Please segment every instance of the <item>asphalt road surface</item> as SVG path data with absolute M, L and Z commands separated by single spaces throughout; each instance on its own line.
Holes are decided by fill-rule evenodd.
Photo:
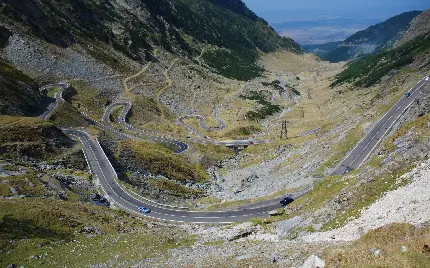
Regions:
M 424 77 L 412 88 L 408 92 L 410 96 L 403 95 L 400 100 L 391 107 L 385 114 L 356 146 L 332 172 L 331 175 L 339 175 L 347 173 L 349 168 L 351 170 L 360 168 L 363 163 L 367 160 L 369 156 L 385 135 L 400 117 L 409 107 L 415 100 L 420 92 L 421 87 L 426 83 L 428 83 L 429 77 Z
M 137 214 L 141 216 L 157 219 L 165 221 L 203 223 L 209 224 L 241 222 L 253 218 L 263 217 L 264 218 L 269 216 L 268 212 L 281 207 L 279 198 L 274 199 L 262 202 L 262 205 L 254 204 L 250 209 L 244 208 L 238 210 L 224 211 L 191 211 L 173 208 L 169 206 L 150 201 L 142 197 L 136 197 L 132 195 L 117 182 L 117 175 L 97 140 L 93 139 L 84 131 L 72 129 L 63 129 L 63 132 L 76 138 L 82 143 L 87 163 L 90 167 L 92 173 L 96 175 L 104 192 L 106 197 L 117 206 L 126 211 Z M 141 212 L 137 209 L 142 206 L 151 209 L 152 212 L 147 214 Z M 293 196 L 297 198 L 305 193 L 303 191 Z
M 190 211 L 186 208 L 163 204 L 157 202 L 130 192 L 118 183 L 117 174 L 103 150 L 98 141 L 82 130 L 66 128 L 62 132 L 78 139 L 82 144 L 86 161 L 91 171 L 98 179 L 105 195 L 114 205 L 126 211 L 137 214 L 141 216 L 165 221 L 178 222 L 186 222 L 210 224 L 218 224 L 240 222 L 253 218 L 264 218 L 269 217 L 269 212 L 273 210 L 282 207 L 279 202 L 282 198 L 277 198 L 247 205 L 235 210 L 223 211 Z M 148 135 L 152 138 L 161 140 L 165 137 L 153 132 L 136 129 L 131 125 L 126 122 L 126 116 L 131 107 L 131 103 L 126 102 L 122 103 L 115 103 L 107 107 L 106 111 L 102 118 L 102 123 L 97 122 L 84 113 L 83 114 L 88 120 L 101 129 L 112 133 L 123 139 L 141 139 L 118 131 L 110 127 L 109 116 L 113 108 L 120 104 L 124 107 L 119 119 L 120 123 L 128 130 L 138 132 L 143 135 Z M 59 83 L 45 86 L 45 88 L 60 86 L 61 90 L 56 95 L 56 102 L 49 106 L 47 110 L 40 116 L 46 120 L 63 99 L 62 96 L 64 89 L 68 87 L 67 83 Z M 307 188 L 292 195 L 294 198 L 298 198 L 307 192 L 312 188 Z M 242 144 L 247 145 L 249 141 L 226 141 L 226 145 L 230 142 L 233 144 Z M 139 206 L 149 208 L 151 212 L 146 214 L 138 210 Z M 188 146 L 187 144 L 182 147 L 177 147 L 186 149 Z
M 190 211 L 173 207 L 168 205 L 160 204 L 140 196 L 132 195 L 117 182 L 117 175 L 111 164 L 97 140 L 92 138 L 84 131 L 72 129 L 63 129 L 63 132 L 79 139 L 83 146 L 86 160 L 92 172 L 99 180 L 100 184 L 108 199 L 117 206 L 126 211 L 137 214 L 141 216 L 165 221 L 182 222 L 204 223 L 208 224 L 240 222 L 253 218 L 269 217 L 268 212 L 281 207 L 279 203 L 280 198 L 276 198 L 269 200 L 247 205 L 239 209 L 227 211 Z M 376 123 L 374 127 L 356 147 L 352 150 L 335 170 L 332 174 L 337 175 L 345 173 L 346 167 L 359 168 L 364 162 L 380 141 L 397 120 L 414 101 L 419 93 L 420 88 L 428 81 L 427 76 L 421 80 L 409 91 L 410 95 L 409 97 L 404 96 Z M 308 192 L 311 187 L 291 195 L 296 199 Z M 138 208 L 142 206 L 151 209 L 152 212 L 147 214 L 140 212 Z M 127 107 L 125 107 L 120 117 L 120 121 L 125 122 Z M 111 110 L 106 112 L 107 117 L 103 116 L 103 121 L 109 117 Z
M 53 112 L 63 100 L 62 95 L 63 91 L 68 87 L 68 84 L 67 83 L 59 82 L 61 83 L 51 84 L 47 85 L 40 88 L 40 90 L 42 90 L 54 87 L 60 87 L 60 89 L 55 95 L 55 102 L 51 103 L 47 108 L 45 112 L 41 115 L 40 116 L 41 119 L 46 120 L 51 116 Z

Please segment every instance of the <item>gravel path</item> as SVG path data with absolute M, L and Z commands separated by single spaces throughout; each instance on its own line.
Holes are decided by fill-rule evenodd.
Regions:
M 342 241 L 349 241 L 359 239 L 361 234 L 363 234 L 370 230 L 375 229 L 384 225 L 396 222 L 406 222 L 414 225 L 418 225 L 430 221 L 430 159 L 428 161 L 419 165 L 410 172 L 404 175 L 413 180 L 409 185 L 387 193 L 383 197 L 366 209 L 361 212 L 360 218 L 352 221 L 342 228 L 326 232 L 314 233 L 302 238 L 304 241 L 311 242 Z

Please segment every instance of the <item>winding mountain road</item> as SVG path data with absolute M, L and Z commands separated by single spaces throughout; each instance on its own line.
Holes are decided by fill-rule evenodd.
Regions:
M 264 201 L 264 206 L 259 206 L 255 204 L 249 209 L 244 208 L 239 210 L 223 211 L 190 211 L 174 208 L 139 198 L 132 194 L 117 182 L 117 175 L 109 160 L 97 140 L 92 138 L 89 134 L 81 130 L 69 129 L 63 129 L 63 132 L 80 140 L 83 146 L 86 159 L 92 173 L 96 175 L 105 194 L 108 199 L 120 208 L 125 210 L 142 216 L 165 221 L 178 222 L 204 223 L 209 224 L 241 222 L 252 218 L 263 217 L 269 217 L 268 212 L 281 207 L 279 203 L 279 198 L 267 201 Z M 140 212 L 138 208 L 143 206 L 151 209 L 151 213 L 147 214 Z M 305 193 L 303 191 L 294 196 L 297 198 Z
M 268 217 L 270 211 L 281 207 L 277 198 L 252 204 L 247 204 L 239 209 L 227 211 L 189 211 L 158 203 L 131 193 L 118 183 L 116 173 L 98 141 L 82 130 L 70 129 L 63 129 L 63 132 L 74 137 L 79 140 L 82 144 L 86 160 L 92 173 L 96 175 L 104 192 L 111 202 L 123 210 L 145 217 L 166 221 L 177 222 L 186 222 L 210 224 L 216 224 L 240 222 L 254 218 Z M 380 141 L 391 128 L 398 119 L 414 101 L 419 93 L 420 88 L 428 81 L 428 76 L 421 80 L 409 91 L 410 97 L 403 97 L 377 122 L 372 130 L 357 145 L 345 158 L 339 166 L 333 171 L 332 175 L 337 175 L 344 174 L 348 167 L 355 168 L 359 168 L 364 162 Z M 129 130 L 142 132 L 142 130 L 137 130 L 125 121 L 126 116 L 132 105 L 126 102 L 121 104 L 117 103 L 112 105 L 108 108 L 103 116 L 102 121 L 105 123 L 109 122 L 109 116 L 113 108 L 119 105 L 124 106 L 123 111 L 120 117 L 120 123 Z M 312 189 L 312 186 L 299 191 L 292 195 L 294 199 L 301 197 Z M 148 214 L 140 212 L 138 208 L 143 206 L 149 208 L 152 212 Z M 112 130 L 126 138 L 131 136 Z M 100 125 L 104 128 L 111 130 L 109 126 Z M 54 110 L 49 108 L 48 116 Z M 65 89 L 65 84 L 61 86 Z
M 174 145 L 178 148 L 176 153 L 182 153 L 186 151 L 190 146 L 185 142 L 168 137 L 162 134 L 147 130 L 137 128 L 130 124 L 126 122 L 126 118 L 132 107 L 132 103 L 125 101 L 123 102 L 115 102 L 106 107 L 105 111 L 102 117 L 102 121 L 108 128 L 112 129 L 110 119 L 109 117 L 113 109 L 119 106 L 123 107 L 121 114 L 119 116 L 119 123 L 122 127 L 136 135 L 141 136 L 147 139 L 159 142 L 162 142 Z
M 58 107 L 60 103 L 64 101 L 62 95 L 64 91 L 68 86 L 68 84 L 64 82 L 60 82 L 60 83 L 46 85 L 40 88 L 39 90 L 44 90 L 49 88 L 58 87 L 60 88 L 58 92 L 56 92 L 55 97 L 55 101 L 50 104 L 42 115 L 40 115 L 40 119 L 47 120 Z
M 220 118 L 218 116 L 220 109 L 230 101 L 236 97 L 241 93 L 246 90 L 247 86 L 246 84 L 244 87 L 233 95 L 226 99 L 221 103 L 215 107 L 212 113 L 212 117 L 218 122 L 219 126 L 209 127 L 206 123 L 205 118 L 200 115 L 189 115 L 183 116 L 177 119 L 177 123 L 185 127 L 192 133 L 201 138 L 203 140 L 194 140 L 194 141 L 206 144 L 210 143 L 221 146 L 245 146 L 270 143 L 270 140 L 255 140 L 251 139 L 245 140 L 231 140 L 219 141 L 209 137 L 205 135 L 184 121 L 187 119 L 195 118 L 199 120 L 199 127 L 207 131 L 215 131 L 224 130 L 226 127 L 226 123 Z
M 203 129 L 210 131 L 224 130 L 226 127 L 226 125 L 224 121 L 218 117 L 218 114 L 223 105 L 230 101 L 236 97 L 242 92 L 246 90 L 247 86 L 246 84 L 242 89 L 237 92 L 232 96 L 226 99 L 221 103 L 215 107 L 212 113 L 212 117 L 218 122 L 219 126 L 215 127 L 210 127 L 206 124 L 206 120 L 200 115 L 188 115 L 178 118 L 177 122 L 182 125 L 183 125 L 192 132 L 201 137 L 206 138 L 205 136 L 193 128 L 185 122 L 184 121 L 185 119 L 196 118 L 199 120 L 199 126 Z

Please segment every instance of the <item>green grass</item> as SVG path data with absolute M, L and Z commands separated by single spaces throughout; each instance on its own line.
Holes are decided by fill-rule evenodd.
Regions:
M 94 88 L 87 82 L 83 81 L 76 80 L 70 82 L 72 87 L 71 94 L 71 102 L 73 106 L 79 109 L 85 109 L 86 112 L 90 114 L 93 118 L 98 119 L 102 116 L 104 112 L 104 108 L 109 102 L 109 94 L 111 93 L 101 91 L 101 90 Z
M 48 126 L 53 125 L 39 118 L 35 117 L 18 117 L 6 115 L 0 115 L 0 127 L 4 128 L 13 127 L 20 127 L 20 126 L 25 127 L 34 126 L 32 125 L 41 126 Z M 6 133 L 2 133 L 2 137 L 6 137 Z
M 56 125 L 60 127 L 85 127 L 89 125 L 88 123 L 76 108 L 71 105 L 70 103 L 66 102 L 60 104 L 60 105 L 51 116 L 49 119 L 51 121 Z
M 153 121 L 159 121 L 159 119 L 163 113 L 159 106 L 154 99 L 143 96 L 136 96 L 134 100 L 133 99 L 133 104 L 130 115 L 130 123 L 135 125 Z M 166 115 L 169 116 L 171 115 Z
M 340 193 L 343 189 L 354 184 L 355 183 L 351 179 L 347 179 L 341 176 L 328 176 L 321 181 L 315 184 L 312 190 L 304 196 L 294 202 L 290 207 L 304 206 L 306 210 L 316 210 L 322 206 L 336 194 Z
M 346 69 L 334 77 L 331 87 L 335 87 L 337 85 L 345 83 L 353 83 L 354 86 L 361 87 L 369 87 L 379 82 L 381 78 L 388 74 L 392 70 L 399 69 L 413 62 L 415 57 L 422 55 L 430 51 L 430 34 L 427 33 L 418 37 L 407 43 L 399 47 L 376 54 L 372 54 L 353 61 L 348 64 Z
M 248 126 L 244 126 L 235 128 L 226 133 L 224 136 L 230 137 L 234 139 L 238 139 L 246 137 L 248 137 L 253 134 L 261 132 L 262 130 L 259 126 L 255 125 L 250 125 Z
M 2 193 L 2 196 L 23 195 L 33 197 L 41 197 L 48 193 L 47 191 L 40 183 L 36 178 L 35 174 L 32 172 L 20 175 L 4 177 L 1 179 L 8 182 L 4 183 L 5 186 L 4 189 L 7 189 L 7 191 Z M 13 194 L 10 190 L 9 186 L 14 188 L 18 193 Z
M 28 84 L 34 84 L 34 80 L 20 71 L 16 69 L 2 60 L 0 60 L 0 73 L 7 76 L 13 80 L 21 81 L 22 82 Z
M 323 206 L 336 194 L 340 193 L 344 188 L 352 185 L 354 183 L 350 180 L 346 180 L 339 176 L 330 176 L 332 177 L 327 177 L 320 182 L 316 183 L 311 191 L 307 193 L 303 196 L 293 202 L 286 207 L 286 212 L 280 215 L 263 218 L 254 218 L 250 220 L 254 225 L 258 225 L 262 226 L 266 228 L 272 223 L 292 218 L 301 214 L 304 212 L 310 212 L 315 211 Z
M 149 221 L 133 217 L 121 211 L 115 211 L 97 206 L 63 201 L 34 199 L 0 200 L 0 245 L 8 254 L 1 253 L 0 264 L 3 268 L 12 263 L 28 267 L 84 267 L 113 260 L 116 266 L 122 261 L 136 261 L 151 257 L 164 252 L 170 249 L 183 246 L 188 247 L 194 244 L 196 237 L 188 235 L 172 226 L 164 227 L 156 224 L 152 229 L 145 226 Z M 93 226 L 98 228 L 102 233 L 91 236 L 78 232 L 85 226 Z M 41 256 L 38 260 L 29 258 L 34 255 Z M 16 243 L 8 243 L 14 239 Z M 38 248 L 37 244 L 43 245 Z
M 115 108 L 111 110 L 110 117 L 111 118 L 115 121 L 118 120 L 118 119 L 121 114 L 123 110 L 123 107 L 121 106 L 116 106 Z
M 183 182 L 187 181 L 202 182 L 209 180 L 209 177 L 201 165 L 192 164 L 187 161 L 187 159 L 180 155 L 178 155 L 159 145 L 151 143 L 139 141 L 124 141 L 119 142 L 119 148 L 118 146 L 116 154 L 120 159 L 122 154 L 130 155 L 135 159 L 138 166 L 148 171 L 152 174 L 159 174 L 165 176 L 171 180 Z
M 429 256 L 422 252 L 423 245 L 428 243 L 430 236 L 430 227 L 424 227 L 418 228 L 406 223 L 393 223 L 368 232 L 355 242 L 339 247 L 325 249 L 322 257 L 326 262 L 327 267 L 355 267 L 359 268 L 378 267 L 403 268 L 424 268 L 429 267 Z M 374 256 L 371 250 L 375 248 L 381 250 L 381 254 L 383 258 Z M 402 252 L 402 246 L 406 246 L 407 252 Z
M 212 246 L 219 247 L 223 246 L 223 245 L 225 241 L 223 240 L 215 240 L 217 241 L 212 241 L 204 242 L 204 245 L 208 246 Z
M 428 124 L 430 121 L 430 114 L 427 114 L 423 116 L 411 121 L 409 121 L 405 123 L 388 139 L 383 143 L 383 151 L 387 153 L 393 152 L 396 148 L 394 144 L 392 143 L 395 141 L 399 138 L 406 135 L 410 131 L 414 133 L 414 137 L 418 139 L 422 139 L 424 135 L 428 135 L 429 131 L 428 128 Z
M 0 116 L 0 151 L 2 152 L 0 156 L 1 159 L 10 159 L 15 160 L 24 156 L 41 160 L 48 160 L 54 158 L 72 146 L 72 141 L 62 133 L 60 129 L 56 128 L 52 123 L 46 122 L 38 118 L 4 116 Z
M 48 174 L 53 173 L 61 173 L 67 175 L 78 176 L 83 178 L 86 180 L 91 180 L 90 175 L 88 172 L 78 171 L 80 170 L 64 169 L 57 169 L 53 170 L 47 170 L 43 172 Z
M 51 98 L 55 98 L 56 93 L 62 88 L 60 87 L 51 87 L 47 89 L 47 96 Z
M 149 182 L 150 184 L 159 189 L 168 192 L 168 194 L 181 197 L 188 197 L 190 198 L 200 196 L 203 192 L 200 190 L 191 189 L 181 185 L 173 181 L 166 180 L 162 179 L 150 179 Z
M 18 171 L 19 169 L 17 166 L 13 165 L 4 165 L 0 167 L 3 169 L 9 171 Z
M 254 100 L 259 106 L 256 111 L 250 111 L 246 113 L 247 119 L 249 120 L 256 121 L 267 118 L 267 117 L 275 114 L 281 111 L 281 106 L 273 104 L 265 99 L 265 97 L 261 91 L 251 91 L 245 95 L 240 95 L 240 98 L 250 100 Z

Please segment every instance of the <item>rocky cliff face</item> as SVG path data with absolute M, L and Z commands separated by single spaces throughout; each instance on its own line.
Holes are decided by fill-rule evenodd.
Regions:
M 419 36 L 424 34 L 428 32 L 430 32 L 430 9 L 427 9 L 419 15 L 417 16 L 411 21 L 409 29 L 405 32 L 403 36 L 396 44 L 396 46 L 400 46 L 414 39 Z

